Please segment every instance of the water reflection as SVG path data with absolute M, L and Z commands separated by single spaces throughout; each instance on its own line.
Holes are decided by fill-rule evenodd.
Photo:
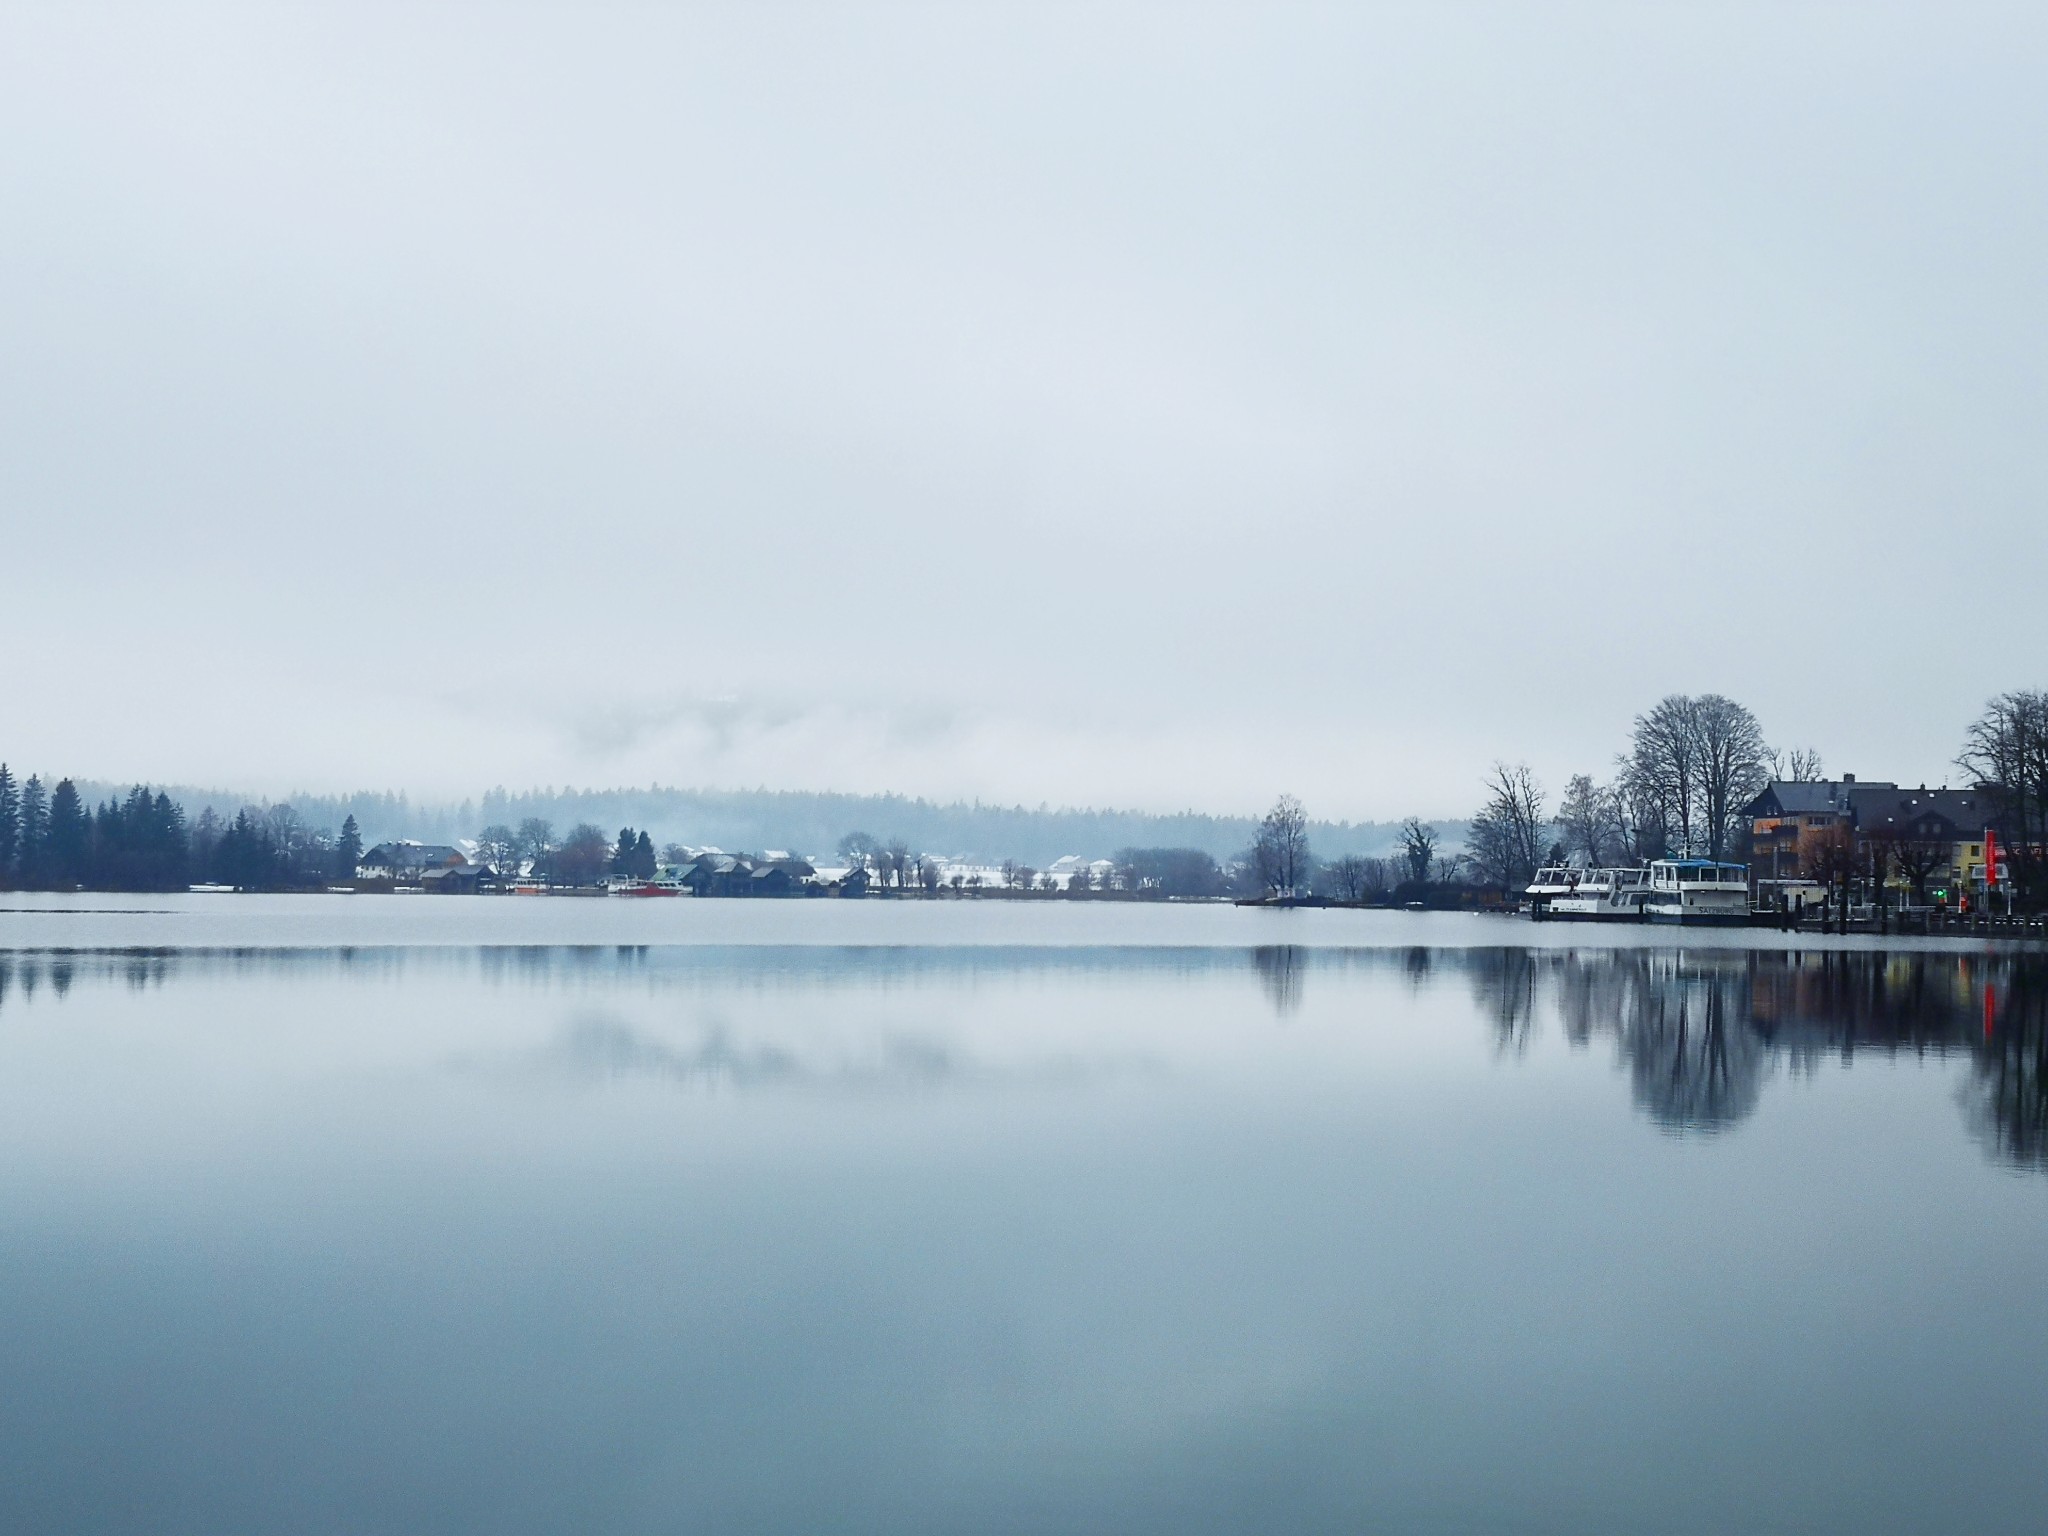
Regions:
M 1382 974 L 1420 994 L 1460 980 L 1500 1056 L 1522 1058 L 1552 1021 L 1574 1051 L 1610 1047 L 1641 1113 L 1674 1133 L 1721 1133 L 1753 1114 L 1775 1069 L 1803 1074 L 1865 1054 L 1970 1059 L 1963 1109 L 1969 1130 L 1995 1158 L 2015 1167 L 2048 1171 L 2048 954 L 1917 950 L 1569 949 L 1553 948 L 1329 950 L 1289 945 L 1245 949 L 855 948 L 734 949 L 596 945 L 459 949 L 0 951 L 0 1014 L 35 1002 L 44 986 L 60 1002 L 80 986 L 161 987 L 177 976 L 275 974 L 393 979 L 416 973 L 461 972 L 486 985 L 612 985 L 625 978 L 652 987 L 912 989 L 935 980 L 1013 987 L 1026 977 L 1183 978 L 1250 973 L 1274 1017 L 1299 1014 L 1323 972 Z M 962 1080 L 978 1071 L 944 1040 L 883 1032 L 863 1059 L 807 1063 L 783 1044 L 749 1044 L 714 1026 L 692 1042 L 653 1039 L 603 1012 L 583 1012 L 517 1070 L 571 1077 L 638 1076 L 748 1090 L 802 1082 L 929 1084 Z
M 1651 949 L 606 947 L 0 952 L 0 1528 L 74 1533 L 282 1531 L 937 1533 L 1338 1531 L 2029 1532 L 2037 1528 L 2048 1350 L 2023 1323 L 2048 1305 L 2047 1185 L 1997 1176 L 1978 1155 L 2045 1172 L 2048 961 L 2015 954 Z M 1907 1070 L 1842 1075 L 1871 1054 Z
M 1309 964 L 1309 952 L 1301 946 L 1257 946 L 1250 953 L 1263 990 L 1275 1014 L 1284 1016 L 1298 1009 L 1302 1000 L 1304 976 Z

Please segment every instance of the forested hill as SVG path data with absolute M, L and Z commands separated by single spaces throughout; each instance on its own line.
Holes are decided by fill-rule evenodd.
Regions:
M 484 825 L 545 817 L 563 834 L 577 822 L 648 829 L 658 844 L 670 841 L 757 852 L 773 848 L 809 855 L 829 853 L 847 832 L 860 831 L 922 851 L 988 861 L 1011 859 L 1040 866 L 1068 853 L 1103 858 L 1126 846 L 1185 846 L 1227 860 L 1251 843 L 1256 818 L 1180 813 L 942 803 L 899 796 L 755 790 L 651 788 L 493 792 L 458 803 L 415 802 L 403 795 L 367 792 L 343 796 L 296 794 L 285 797 L 311 827 L 339 828 L 345 816 L 355 815 L 366 844 L 403 836 L 429 842 L 475 836 Z M 1311 822 L 1312 851 L 1323 859 L 1347 853 L 1387 855 L 1398 841 L 1394 823 Z M 225 816 L 262 797 L 175 784 L 168 793 L 193 816 L 209 804 Z M 126 786 L 80 782 L 87 803 L 124 794 Z M 1463 825 L 1439 822 L 1447 845 L 1457 845 Z

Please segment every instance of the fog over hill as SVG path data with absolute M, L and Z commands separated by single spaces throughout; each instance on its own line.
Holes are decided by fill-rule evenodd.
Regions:
M 1164 814 L 1112 809 L 944 803 L 903 796 L 791 791 L 674 788 L 655 785 L 642 788 L 503 790 L 458 802 L 415 801 L 400 793 L 364 791 L 346 795 L 294 794 L 284 797 L 315 827 L 336 828 L 354 814 L 366 843 L 402 837 L 434 842 L 474 836 L 486 824 L 540 817 L 553 822 L 559 835 L 583 820 L 613 831 L 627 825 L 647 830 L 656 841 L 756 852 L 775 847 L 806 855 L 828 854 L 848 831 L 863 831 L 886 841 L 899 839 L 917 851 L 990 861 L 1013 859 L 1039 866 L 1068 853 L 1102 858 L 1125 846 L 1190 846 L 1227 860 L 1247 848 L 1257 819 L 1186 812 Z M 1318 856 L 1390 853 L 1398 840 L 1395 823 L 1311 822 L 1311 847 Z M 224 816 L 245 805 L 267 803 L 264 797 L 204 786 L 161 785 L 194 816 L 209 805 Z M 80 781 L 80 791 L 90 803 L 125 794 L 127 785 Z M 1447 845 L 1462 841 L 1464 824 L 1439 821 Z

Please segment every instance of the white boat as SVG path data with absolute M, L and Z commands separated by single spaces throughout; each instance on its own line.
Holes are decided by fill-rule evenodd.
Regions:
M 1687 924 L 1745 925 L 1749 920 L 1748 866 L 1701 859 L 1664 859 L 1651 862 L 1644 910 L 1650 921 Z
M 1534 920 L 1595 921 L 1643 921 L 1643 903 L 1648 887 L 1649 871 L 1639 868 L 1582 869 L 1565 867 L 1547 867 L 1539 870 L 1534 881 L 1526 888 L 1530 915 Z

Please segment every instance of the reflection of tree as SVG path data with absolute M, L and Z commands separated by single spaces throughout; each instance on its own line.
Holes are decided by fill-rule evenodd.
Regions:
M 1467 959 L 1476 1003 L 1493 1027 L 1497 1049 L 1521 1054 L 1526 1051 L 1532 1037 L 1536 1010 L 1538 973 L 1536 953 L 1526 948 L 1475 951 Z
M 1651 972 L 1652 985 L 1630 990 L 1621 1023 L 1621 1051 L 1629 1067 L 1635 1100 L 1654 1119 L 1669 1128 L 1713 1132 L 1745 1118 L 1756 1106 L 1768 1060 L 1765 1043 L 1752 1026 L 1747 1007 L 1747 979 L 1737 954 L 1737 965 L 1691 963 L 1688 956 L 1665 956 Z
M 1300 1006 L 1303 978 L 1308 962 L 1307 952 L 1300 945 L 1256 946 L 1250 952 L 1262 986 L 1276 1014 L 1285 1016 Z
M 2048 957 L 2030 955 L 2013 959 L 1985 982 L 1989 992 L 1983 1007 L 1985 1027 L 1975 1052 L 1975 1073 L 1965 1093 L 1965 1112 L 1974 1132 L 1997 1157 L 2019 1167 L 2048 1171 Z

